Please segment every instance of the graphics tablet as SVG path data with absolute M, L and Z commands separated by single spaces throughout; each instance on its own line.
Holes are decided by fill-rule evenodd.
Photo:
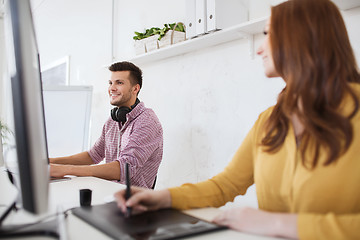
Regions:
M 173 209 L 164 209 L 132 216 L 126 219 L 122 213 L 118 208 L 115 202 L 111 202 L 105 204 L 86 207 L 77 207 L 72 210 L 73 214 L 111 237 L 115 239 L 157 240 L 164 239 L 175 239 L 218 230 L 225 229 L 226 227 L 207 222 L 185 214 L 180 211 Z

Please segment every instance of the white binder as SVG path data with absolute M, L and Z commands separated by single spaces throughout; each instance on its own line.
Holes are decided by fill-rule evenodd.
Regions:
M 196 35 L 201 35 L 206 33 L 206 0 L 196 0 Z
M 222 29 L 239 24 L 248 20 L 248 6 L 244 0 L 206 0 L 206 13 L 207 17 L 206 22 L 207 23 L 205 32 L 209 32 Z
M 186 0 L 186 18 L 185 22 L 186 36 L 187 39 L 190 39 L 196 36 L 196 0 Z

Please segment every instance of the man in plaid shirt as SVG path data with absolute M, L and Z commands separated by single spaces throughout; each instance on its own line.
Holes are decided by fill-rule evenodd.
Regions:
M 153 110 L 145 107 L 144 103 L 140 101 L 137 97 L 142 85 L 142 71 L 136 66 L 129 62 L 120 62 L 112 64 L 109 68 L 111 75 L 108 91 L 110 99 L 110 103 L 116 107 L 111 111 L 111 115 L 104 125 L 101 136 L 90 150 L 81 153 L 66 157 L 50 158 L 50 175 L 54 177 L 62 177 L 65 175 L 88 176 L 93 176 L 109 180 L 114 180 L 119 182 L 125 184 L 125 163 L 129 163 L 130 167 L 130 173 L 132 185 L 150 188 L 153 187 L 159 166 L 161 162 L 163 153 L 163 134 L 162 127 L 156 115 Z M 104 160 L 105 164 L 97 164 Z

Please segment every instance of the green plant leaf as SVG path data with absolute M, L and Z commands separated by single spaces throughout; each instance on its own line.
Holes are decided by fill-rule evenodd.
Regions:
M 159 36 L 158 40 L 161 40 L 166 34 L 169 30 L 174 30 L 182 32 L 185 32 L 184 26 L 182 23 L 178 23 L 178 25 L 175 24 L 177 23 L 166 23 L 163 28 L 154 27 L 146 29 L 145 30 L 143 33 L 137 32 L 135 30 L 135 36 L 133 36 L 133 39 L 136 40 L 140 40 L 154 35 L 158 34 Z M 174 29 L 175 25 L 177 27 Z
M 184 25 L 181 23 L 179 23 L 176 27 L 175 29 L 176 31 L 185 32 Z
M 0 136 L 2 139 L 3 141 L 4 139 L 3 143 L 3 145 L 5 141 L 8 137 L 8 134 L 13 134 L 13 132 L 9 129 L 7 125 L 5 124 L 0 120 Z

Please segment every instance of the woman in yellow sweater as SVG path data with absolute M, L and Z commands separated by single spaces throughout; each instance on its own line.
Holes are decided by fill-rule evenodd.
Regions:
M 237 208 L 225 211 L 215 218 L 214 222 L 241 231 L 262 235 L 306 239 L 360 239 L 360 76 L 342 17 L 336 6 L 330 0 L 290 0 L 272 8 L 271 17 L 265 29 L 265 39 L 257 53 L 262 56 L 266 77 L 283 77 L 286 86 L 279 95 L 277 104 L 262 113 L 229 164 L 224 171 L 211 179 L 195 184 L 185 184 L 179 187 L 156 191 L 133 188 L 131 198 L 125 202 L 124 191 L 118 192 L 115 196 L 121 209 L 125 211 L 127 206 L 139 212 L 169 207 L 184 209 L 223 205 L 237 196 L 245 194 L 248 187 L 255 183 L 256 187 L 259 209 L 247 208 Z

